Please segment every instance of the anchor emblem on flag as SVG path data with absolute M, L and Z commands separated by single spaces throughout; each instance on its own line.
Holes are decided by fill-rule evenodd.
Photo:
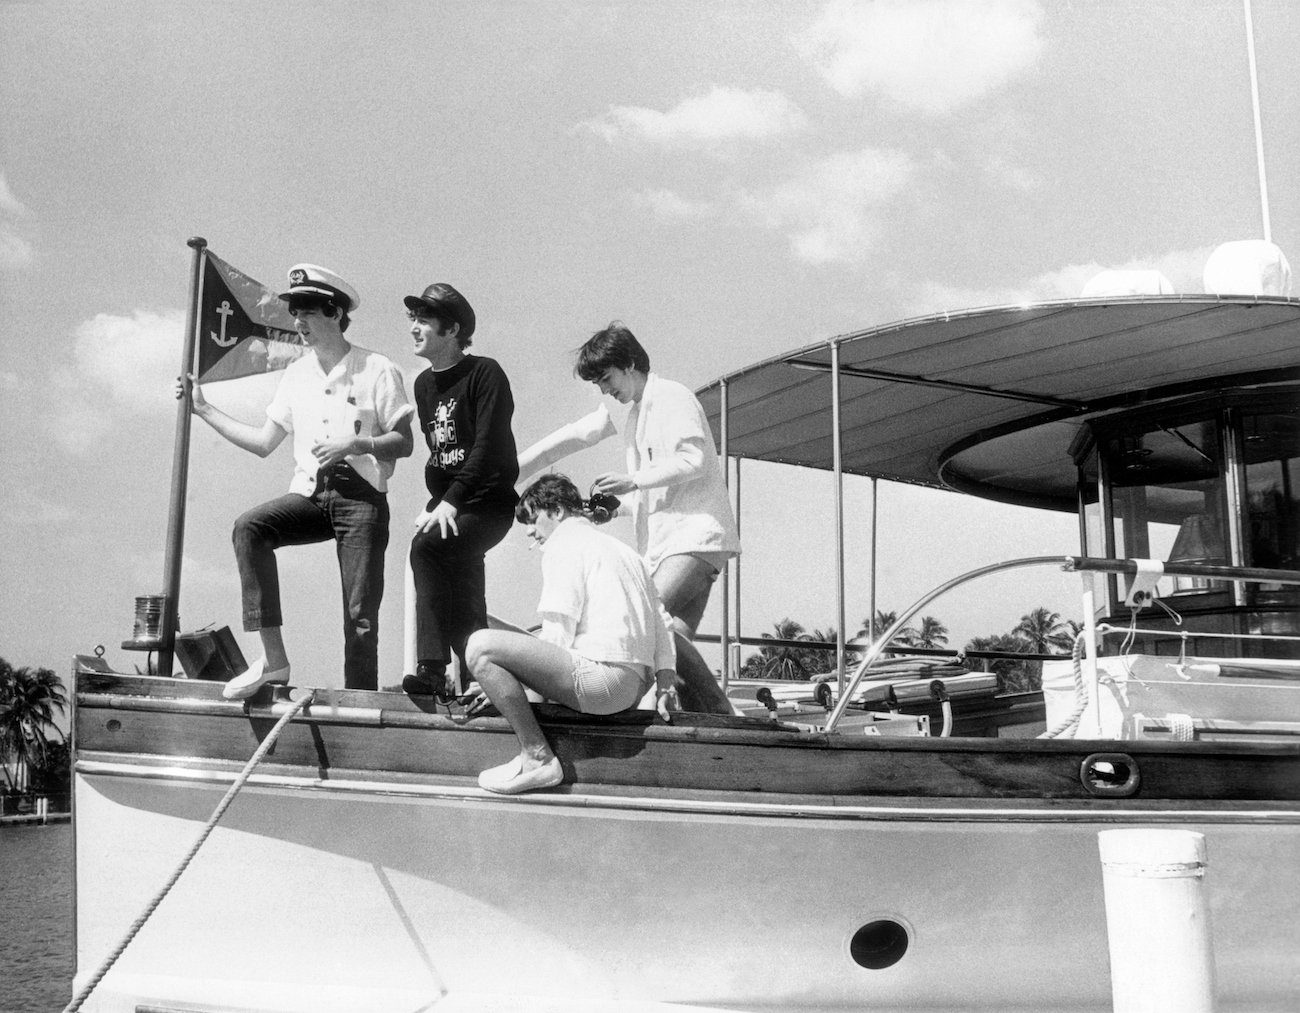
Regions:
M 227 321 L 234 311 L 230 306 L 228 300 L 223 300 L 219 307 L 214 311 L 221 316 L 220 335 L 215 332 L 210 332 L 211 339 L 220 347 L 229 347 L 235 344 L 237 339 L 234 335 L 227 336 Z

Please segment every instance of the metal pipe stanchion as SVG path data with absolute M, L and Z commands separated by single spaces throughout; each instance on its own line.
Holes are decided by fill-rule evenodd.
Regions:
M 1114 1013 L 1214 1013 L 1214 967 L 1204 880 L 1206 857 L 1204 835 L 1191 831 L 1156 829 L 1118 829 L 1098 833 L 1102 864 Z
M 415 674 L 417 661 L 417 638 L 416 625 L 417 621 L 416 594 L 413 572 L 408 553 L 404 562 L 403 658 L 403 676 Z

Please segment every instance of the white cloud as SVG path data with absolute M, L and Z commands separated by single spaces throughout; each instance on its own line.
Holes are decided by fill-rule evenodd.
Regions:
M 38 497 L 31 489 L 20 483 L 15 483 L 7 487 L 0 499 L 0 514 L 3 518 L 5 526 L 12 529 L 27 528 L 46 529 L 73 520 L 76 514 L 70 507 Z
M 635 198 L 638 203 L 648 207 L 655 216 L 662 219 L 677 220 L 693 219 L 711 217 L 717 213 L 717 207 L 710 202 L 687 199 L 672 191 L 664 188 L 639 192 Z
M 995 182 L 1007 188 L 1024 193 L 1040 191 L 1044 184 L 1040 177 L 1021 166 L 1016 165 L 1000 157 L 994 156 L 985 160 L 984 171 Z
M 34 259 L 33 247 L 17 232 L 12 220 L 27 218 L 30 213 L 11 191 L 4 173 L 0 171 L 0 268 L 10 269 L 24 267 Z
M 175 411 L 174 382 L 179 373 L 184 323 L 184 312 L 137 310 L 129 317 L 101 313 L 77 327 L 70 362 L 51 378 L 63 414 L 55 436 L 66 451 L 83 456 L 97 453 L 105 440 L 132 428 L 138 420 Z
M 796 47 L 836 92 L 851 98 L 868 93 L 879 94 L 905 107 L 934 115 L 947 113 L 986 94 L 1032 67 L 1044 46 L 1038 31 L 1043 11 L 1036 0 L 833 0 L 824 10 L 819 20 L 795 40 Z
M 7 223 L 0 222 L 0 267 L 7 268 L 19 268 L 31 263 L 34 258 L 34 252 L 32 246 L 18 235 Z
M 808 119 L 796 105 L 779 92 L 764 90 L 745 91 L 737 88 L 715 85 L 707 94 L 686 99 L 666 112 L 635 106 L 612 106 L 604 117 L 582 122 L 578 128 L 589 130 L 611 143 L 627 140 L 638 140 L 656 144 L 713 144 L 717 142 L 743 140 L 765 140 L 803 129 Z
M 908 316 L 951 310 L 1078 298 L 1087 282 L 1103 270 L 1158 270 L 1169 280 L 1177 293 L 1197 293 L 1202 291 L 1202 269 L 1213 247 L 1201 248 L 1134 257 L 1124 262 L 1106 265 L 1096 262 L 1069 265 L 1010 286 L 987 288 L 962 288 L 933 283 L 924 284 L 909 301 Z
M 116 403 L 127 409 L 144 412 L 175 405 L 173 386 L 179 372 L 185 314 L 179 310 L 162 311 L 137 310 L 129 317 L 101 313 L 77 327 L 72 361 L 83 380 L 97 382 L 105 387 Z
M 765 193 L 743 192 L 739 197 L 740 204 L 771 227 L 787 232 L 796 258 L 811 263 L 852 262 L 861 259 L 873 245 L 879 211 L 910 183 L 916 168 L 908 154 L 893 150 L 868 148 L 861 151 L 838 153 L 806 167 L 797 177 Z
M 4 173 L 0 171 L 0 212 L 11 217 L 25 217 L 29 214 L 28 210 L 16 197 L 11 191 Z

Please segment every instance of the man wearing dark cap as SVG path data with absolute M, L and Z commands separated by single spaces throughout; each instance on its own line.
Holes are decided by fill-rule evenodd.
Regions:
M 513 524 L 518 472 L 516 448 L 511 426 L 514 405 L 508 378 L 496 360 L 467 353 L 477 321 L 469 302 L 452 285 L 435 282 L 418 295 L 404 298 L 417 354 L 430 364 L 414 381 L 415 402 L 430 455 L 424 471 L 430 501 L 418 517 L 410 557 L 416 591 L 417 672 L 404 678 L 403 688 L 412 695 L 434 694 L 447 701 L 455 691 L 445 676 L 453 652 L 464 666 L 464 647 L 471 633 L 488 627 L 485 594 L 485 553 L 503 539 Z
M 283 546 L 336 540 L 344 601 L 345 687 L 376 690 L 378 618 L 384 583 L 384 556 L 390 530 L 386 488 L 397 459 L 411 455 L 413 441 L 409 423 L 414 410 L 406 397 L 402 374 L 388 358 L 350 343 L 343 335 L 360 300 L 355 290 L 333 272 L 313 264 L 297 264 L 289 271 L 290 289 L 279 297 L 287 302 L 308 353 L 287 366 L 261 427 L 240 422 L 209 404 L 196 384 L 193 388 L 193 411 L 233 444 L 265 458 L 291 433 L 295 469 L 288 494 L 251 509 L 236 520 L 233 539 L 240 574 L 244 630 L 258 631 L 265 655 L 229 682 L 223 692 L 227 699 L 247 699 L 266 683 L 288 683 L 291 668 L 281 634 L 282 618 L 275 550 Z

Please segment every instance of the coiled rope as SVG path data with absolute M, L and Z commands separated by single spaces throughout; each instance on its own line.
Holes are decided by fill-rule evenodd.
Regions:
M 1089 698 L 1082 671 L 1082 657 L 1086 635 L 1086 631 L 1081 631 L 1076 635 L 1072 650 L 1072 662 L 1075 690 L 1075 705 L 1071 713 L 1053 727 L 1040 734 L 1037 738 L 1056 738 L 1077 725 L 1087 707 Z
M 132 924 L 125 935 L 104 960 L 87 983 L 64 1009 L 63 1013 L 76 1013 L 116 962 L 179 879 L 213 830 L 254 770 L 273 746 L 281 733 L 294 717 L 314 701 L 314 691 L 308 691 L 306 695 L 292 705 L 280 718 L 247 762 L 210 817 L 192 846 L 166 882 Z

